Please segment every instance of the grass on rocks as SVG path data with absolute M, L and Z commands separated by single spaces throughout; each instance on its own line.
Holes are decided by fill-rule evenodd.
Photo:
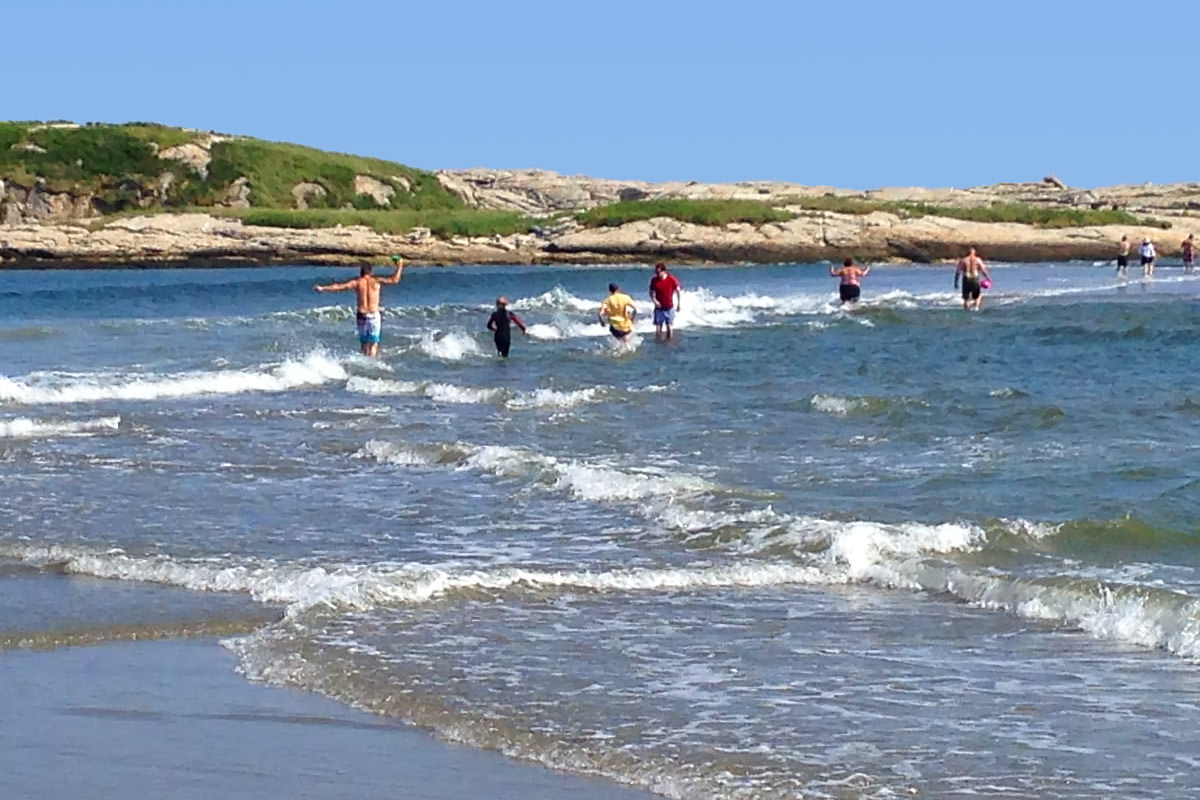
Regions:
M 376 205 L 369 197 L 356 194 L 354 187 L 355 177 L 361 175 L 372 177 L 394 188 L 389 206 L 418 210 L 462 208 L 461 200 L 444 189 L 433 174 L 385 160 L 328 152 L 293 144 L 268 142 L 250 139 L 233 139 L 213 144 L 208 182 L 225 187 L 240 177 L 247 178 L 251 189 L 250 202 L 256 208 L 288 209 L 295 205 L 292 188 L 302 182 L 319 184 L 325 191 L 324 196 L 310 196 L 307 201 L 310 208 L 339 209 L 348 204 L 360 209 Z
M 216 206 L 228 200 L 230 187 L 240 178 L 245 178 L 252 207 L 290 209 L 298 205 L 292 189 L 302 183 L 319 184 L 321 191 L 307 196 L 308 207 L 370 209 L 451 210 L 465 207 L 461 199 L 446 190 L 432 173 L 385 160 L 328 152 L 293 144 L 269 142 L 245 137 L 230 137 L 212 143 L 206 174 L 181 161 L 158 157 L 161 150 L 203 138 L 205 133 L 146 122 L 135 122 L 122 125 L 19 122 L 0 122 L 0 178 L 28 187 L 39 181 L 46 190 L 93 196 L 97 208 L 104 213 L 163 207 L 175 210 Z M 357 192 L 355 185 L 358 175 L 372 178 L 392 188 L 392 194 L 382 204 L 369 194 Z
M 1063 228 L 1110 225 L 1151 226 L 1164 227 L 1159 221 L 1144 219 L 1121 209 L 1089 209 L 1019 203 L 1008 203 L 977 207 L 942 206 L 908 201 L 884 201 L 825 195 L 786 198 L 785 204 L 807 210 L 859 215 L 877 212 L 886 212 L 909 218 L 935 216 L 986 223 L 1016 223 L 1045 228 Z
M 577 213 L 576 220 L 588 227 L 613 227 L 634 221 L 665 217 L 699 225 L 718 226 L 735 223 L 761 224 L 793 220 L 796 215 L 792 212 L 772 207 L 761 202 L 750 200 L 712 200 L 659 199 L 651 200 L 624 201 Z

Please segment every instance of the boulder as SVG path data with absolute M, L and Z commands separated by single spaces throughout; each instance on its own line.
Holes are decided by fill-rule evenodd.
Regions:
M 370 196 L 378 206 L 388 206 L 396 191 L 394 187 L 375 178 L 367 175 L 356 175 L 353 184 L 355 194 Z
M 203 177 L 207 177 L 209 165 L 211 161 L 211 153 L 209 149 L 195 142 L 190 142 L 180 145 L 161 149 L 157 154 L 160 159 L 174 160 L 184 163 Z
M 309 207 L 309 203 L 312 198 L 322 198 L 326 197 L 327 193 L 324 187 L 319 184 L 311 182 L 302 182 L 292 187 L 291 194 L 294 196 L 295 208 L 300 209 L 305 209 Z
M 217 205 L 232 208 L 248 208 L 251 204 L 250 200 L 252 189 L 247 178 L 243 176 L 238 178 L 225 189 L 217 200 Z

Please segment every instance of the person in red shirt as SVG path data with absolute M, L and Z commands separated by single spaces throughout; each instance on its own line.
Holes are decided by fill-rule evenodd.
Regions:
M 681 284 L 673 275 L 669 274 L 664 263 L 660 262 L 655 265 L 655 274 L 649 285 L 649 294 L 654 306 L 654 322 L 656 333 L 656 339 L 662 339 L 665 327 L 665 338 L 669 340 L 672 336 L 672 327 L 675 316 L 675 312 L 679 309 L 681 297 Z

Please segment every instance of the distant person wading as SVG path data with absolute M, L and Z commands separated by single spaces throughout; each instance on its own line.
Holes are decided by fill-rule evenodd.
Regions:
M 665 327 L 665 339 L 672 338 L 675 315 L 680 306 L 681 296 L 681 285 L 677 278 L 669 273 L 665 264 L 660 262 L 655 265 L 655 274 L 649 285 L 649 294 L 654 306 L 653 319 L 656 331 L 656 339 L 662 339 Z
M 855 303 L 859 300 L 861 292 L 860 280 L 869 274 L 870 267 L 863 268 L 856 265 L 852 258 L 846 258 L 841 268 L 830 267 L 830 276 L 835 277 L 840 277 L 839 296 L 842 304 Z
M 963 310 L 980 310 L 982 303 L 982 291 L 985 280 L 990 286 L 990 273 L 984 261 L 978 255 L 975 247 L 971 247 L 967 255 L 957 263 L 954 284 L 957 289 L 961 278 Z
M 494 344 L 500 356 L 508 358 L 511 345 L 511 326 L 514 324 L 527 336 L 527 328 L 521 319 L 515 314 L 508 310 L 508 299 L 502 296 L 496 299 L 496 308 L 489 318 L 486 328 L 494 332 Z
M 343 282 L 313 286 L 317 292 L 329 292 L 351 290 L 356 291 L 356 324 L 361 352 L 365 355 L 373 357 L 378 356 L 381 333 L 382 316 L 380 303 L 381 289 L 382 285 L 396 285 L 401 279 L 404 266 L 399 256 L 393 256 L 392 260 L 396 265 L 396 270 L 391 276 L 381 279 L 372 276 L 372 267 L 368 265 L 362 267 L 358 278 Z
M 620 290 L 619 286 L 615 283 L 610 283 L 608 287 L 610 294 L 601 304 L 597 312 L 598 317 L 602 323 L 607 322 L 611 335 L 619 341 L 623 341 L 627 339 L 633 330 L 636 313 L 632 298 Z

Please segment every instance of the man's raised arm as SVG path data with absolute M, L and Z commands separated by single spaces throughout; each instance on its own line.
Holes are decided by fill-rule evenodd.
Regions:
M 395 285 L 401 280 L 404 267 L 403 260 L 397 256 L 393 256 L 393 260 L 396 265 L 396 271 L 388 278 L 380 280 L 380 283 L 385 283 L 391 285 Z

